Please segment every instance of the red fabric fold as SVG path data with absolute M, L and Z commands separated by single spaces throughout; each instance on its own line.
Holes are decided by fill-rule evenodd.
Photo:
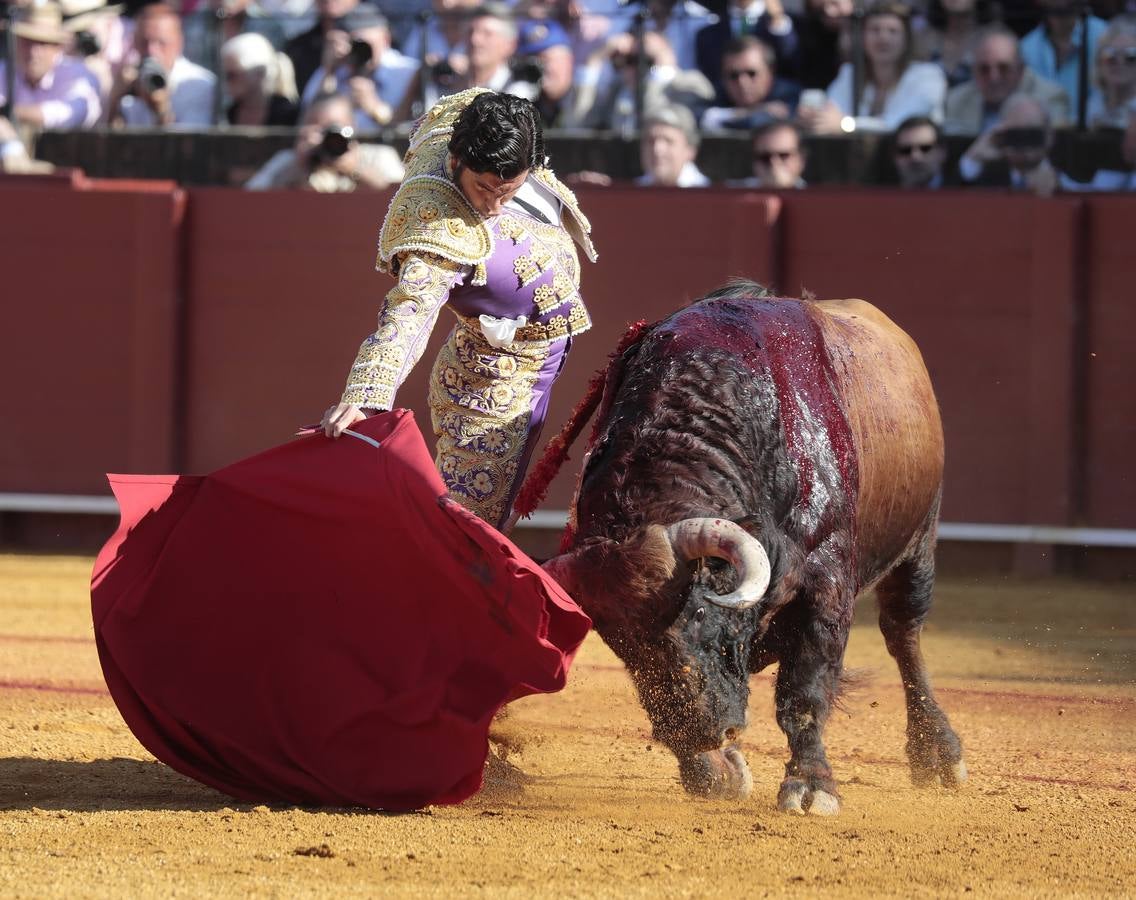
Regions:
M 148 750 L 173 768 L 242 800 L 402 809 L 461 801 L 480 789 L 490 719 L 505 702 L 528 694 L 559 690 L 591 622 L 562 589 L 506 537 L 450 500 L 410 412 L 399 410 L 367 419 L 353 429 L 381 443 L 380 448 L 353 438 L 304 437 L 204 476 L 109 476 L 121 509 L 121 524 L 95 561 L 91 600 L 98 650 L 109 689 L 129 727 Z

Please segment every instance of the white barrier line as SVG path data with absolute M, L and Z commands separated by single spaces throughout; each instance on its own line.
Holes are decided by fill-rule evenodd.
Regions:
M 1136 529 L 1114 529 L 1027 525 L 941 522 L 939 526 L 939 538 L 945 541 L 1054 544 L 1078 546 L 1136 548 Z M 26 512 L 118 515 L 118 507 L 114 497 L 52 494 L 0 493 L 0 512 Z M 562 529 L 567 521 L 567 510 L 541 510 L 517 523 L 517 528 L 534 529 Z

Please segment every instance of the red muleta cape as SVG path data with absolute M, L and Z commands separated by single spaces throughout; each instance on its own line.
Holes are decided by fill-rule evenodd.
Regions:
M 108 687 L 126 722 L 145 748 L 171 767 L 241 800 L 360 806 L 397 810 L 462 801 L 480 789 L 490 720 L 503 704 L 524 695 L 559 690 L 591 622 L 553 579 L 495 529 L 450 500 L 411 413 L 400 409 L 359 423 L 353 430 L 372 440 L 308 436 L 203 476 L 108 476 L 121 509 L 121 524 L 95 561 L 92 605 L 97 646 Z

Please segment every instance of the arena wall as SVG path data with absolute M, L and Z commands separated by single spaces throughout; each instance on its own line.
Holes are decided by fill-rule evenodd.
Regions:
M 871 299 L 911 333 L 921 346 L 939 394 L 947 434 L 948 460 L 945 520 L 1136 528 L 1136 485 L 1128 474 L 1136 448 L 1136 355 L 1128 349 L 1136 315 L 1126 295 L 1136 275 L 1136 259 L 1124 236 L 1136 231 L 1136 197 L 1065 197 L 1046 201 L 1000 194 L 956 193 L 918 196 L 886 191 L 831 190 L 767 196 L 726 189 L 691 191 L 614 188 L 582 191 L 601 257 L 598 266 L 584 265 L 583 287 L 596 327 L 579 339 L 553 400 L 549 423 L 562 423 L 629 322 L 656 319 L 734 275 L 774 284 L 782 293 Z M 0 492 L 102 494 L 104 471 L 205 471 L 284 440 L 336 399 L 357 344 L 369 331 L 390 279 L 372 272 L 376 236 L 389 195 L 253 194 L 207 187 L 183 192 L 164 183 L 70 186 L 48 181 L 26 186 L 1 182 L 0 262 L 5 278 L 5 351 L 0 357 L 5 440 L 0 443 Z M 446 330 L 444 321 L 401 395 L 429 434 L 424 387 L 433 353 Z M 553 484 L 546 506 L 563 509 L 571 496 L 574 462 Z

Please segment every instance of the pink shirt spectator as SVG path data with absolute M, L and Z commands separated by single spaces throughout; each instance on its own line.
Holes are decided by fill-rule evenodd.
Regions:
M 36 84 L 31 86 L 17 70 L 15 79 L 14 106 L 36 106 L 42 111 L 45 128 L 77 128 L 92 127 L 97 121 L 102 109 L 95 76 L 78 60 L 64 58 Z M 7 75 L 4 62 L 0 62 L 0 107 L 6 102 Z

